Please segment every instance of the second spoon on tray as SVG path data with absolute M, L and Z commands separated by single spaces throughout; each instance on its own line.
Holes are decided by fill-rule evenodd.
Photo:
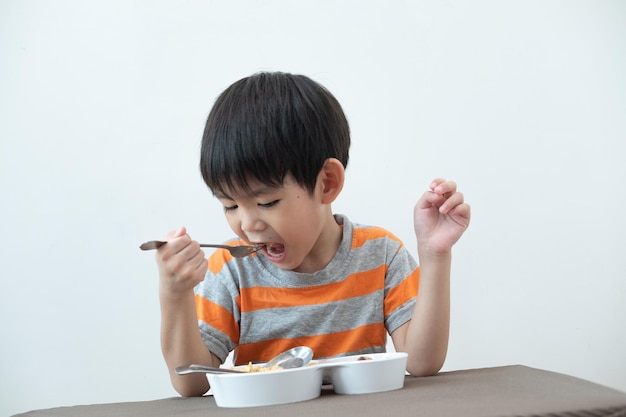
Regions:
M 271 368 L 275 366 L 284 369 L 298 368 L 306 365 L 311 361 L 313 354 L 313 350 L 306 346 L 300 346 L 288 350 L 278 355 L 265 364 L 260 367 L 265 368 Z M 219 368 L 202 365 L 191 364 L 186 366 L 176 367 L 175 372 L 180 375 L 184 375 L 192 373 L 246 373 L 243 371 L 224 368 Z

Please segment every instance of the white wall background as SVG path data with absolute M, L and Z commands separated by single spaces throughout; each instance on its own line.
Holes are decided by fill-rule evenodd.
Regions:
M 625 264 L 626 148 L 626 1 L 304 1 L 153 1 L 0 1 L 0 330 L 0 415 L 64 405 L 144 400 L 174 396 L 160 352 L 156 265 L 152 254 L 139 252 L 137 245 L 184 224 L 198 241 L 223 241 L 231 236 L 218 205 L 205 189 L 196 166 L 203 123 L 216 95 L 233 81 L 260 70 L 281 70 L 307 74 L 327 86 L 340 99 L 351 123 L 354 141 L 346 188 L 335 208 L 358 222 L 381 225 L 393 231 L 413 247 L 412 206 L 434 176 L 455 179 L 473 207 L 473 224 L 455 250 L 451 342 L 445 370 L 519 364 L 567 373 L 626 391 L 626 268 Z

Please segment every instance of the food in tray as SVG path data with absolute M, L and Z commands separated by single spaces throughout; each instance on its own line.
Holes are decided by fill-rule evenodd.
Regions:
M 241 371 L 249 373 L 262 372 L 274 371 L 283 369 L 280 365 L 276 365 L 269 367 L 264 366 L 263 364 L 257 365 L 253 365 L 252 362 L 249 362 L 248 365 L 244 365 L 236 369 Z

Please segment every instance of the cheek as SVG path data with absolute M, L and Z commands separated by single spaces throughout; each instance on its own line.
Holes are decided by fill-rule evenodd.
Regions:
M 240 223 L 236 217 L 237 216 L 229 215 L 228 214 L 224 217 L 226 217 L 227 222 L 232 230 L 237 234 L 239 234 L 241 228 L 240 227 Z
M 301 205 L 294 208 L 293 209 L 290 216 L 284 216 L 280 221 L 282 230 L 284 230 L 295 236 L 300 236 L 305 233 L 309 233 L 317 228 L 317 213 L 312 209 L 310 205 Z
M 275 240 L 273 239 L 281 240 L 287 243 L 292 242 L 301 233 L 302 225 L 297 221 L 297 217 L 292 214 L 297 211 L 291 211 L 289 212 L 282 212 L 276 215 L 273 215 L 271 219 L 266 219 L 267 231 L 271 233 L 267 236 L 268 240 Z

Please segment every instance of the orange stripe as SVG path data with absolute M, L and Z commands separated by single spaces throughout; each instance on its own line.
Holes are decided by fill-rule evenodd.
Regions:
M 352 241 L 352 249 L 362 247 L 367 241 L 376 239 L 381 238 L 389 238 L 400 243 L 402 243 L 397 237 L 384 229 L 377 227 L 368 227 L 366 228 L 358 228 L 354 229 Z
M 386 317 L 393 311 L 405 303 L 411 298 L 417 296 L 419 285 L 419 276 L 420 270 L 418 266 L 413 272 L 409 275 L 397 286 L 390 290 L 385 299 L 384 313 Z
M 199 295 L 195 295 L 197 315 L 198 319 L 207 323 L 213 327 L 229 336 L 235 344 L 239 342 L 239 327 L 232 314 L 227 309 Z
M 223 253 L 216 252 L 209 257 L 208 262 L 208 269 L 212 274 L 217 275 L 221 271 L 224 266 L 232 257 L 227 251 L 219 251 Z
M 236 350 L 236 364 L 246 364 L 250 362 L 260 362 L 268 360 L 277 354 L 292 347 L 303 345 L 311 347 L 314 352 L 314 357 L 329 357 L 348 352 L 357 351 L 374 346 L 384 346 L 386 342 L 386 331 L 383 323 L 374 323 L 376 324 L 365 325 L 352 330 L 321 335 L 289 339 L 275 339 L 239 345 Z
M 250 287 L 241 289 L 241 297 L 242 313 L 269 308 L 280 308 L 298 306 L 323 304 L 369 294 L 383 288 L 384 284 L 380 281 L 384 279 L 386 266 L 382 265 L 378 268 L 350 275 L 342 282 L 303 288 Z

